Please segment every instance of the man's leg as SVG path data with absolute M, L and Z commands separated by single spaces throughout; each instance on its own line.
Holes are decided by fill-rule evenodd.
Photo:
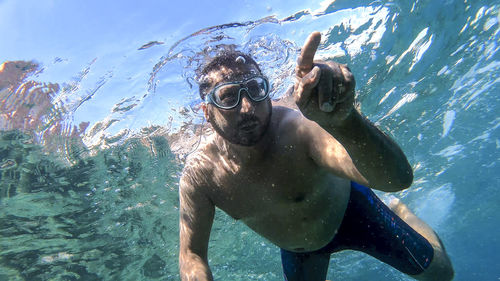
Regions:
M 326 253 L 313 252 L 309 253 L 297 253 L 291 252 L 281 249 L 282 264 L 285 278 L 286 281 L 325 281 L 327 273 L 330 258 L 330 254 Z
M 424 223 L 411 213 L 405 205 L 398 201 L 394 201 L 389 204 L 392 208 L 386 205 L 368 188 L 353 182 L 351 186 L 351 193 L 349 203 L 345 213 L 344 218 L 336 236 L 322 251 L 336 252 L 349 249 L 362 251 L 392 266 L 400 271 L 420 280 L 451 280 L 453 276 L 453 270 L 451 264 L 437 235 Z
M 389 208 L 397 215 L 429 242 L 434 250 L 434 256 L 431 263 L 425 271 L 420 274 L 411 276 L 417 279 L 425 281 L 430 280 L 453 280 L 454 272 L 449 258 L 441 241 L 435 232 L 424 222 L 420 219 L 404 204 L 399 199 L 395 198 L 389 202 Z

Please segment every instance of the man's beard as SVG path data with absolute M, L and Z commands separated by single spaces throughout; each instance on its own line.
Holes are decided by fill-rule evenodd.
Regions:
M 264 124 L 256 117 L 252 115 L 247 115 L 243 116 L 241 121 L 237 123 L 237 128 L 233 129 L 235 133 L 225 132 L 220 126 L 215 118 L 211 118 L 212 121 L 211 124 L 215 131 L 223 138 L 231 143 L 244 146 L 252 146 L 258 143 L 262 138 L 267 131 L 270 122 L 271 116 L 271 112 L 268 117 L 264 120 Z M 247 124 L 255 124 L 256 128 L 253 130 L 247 131 L 243 129 Z

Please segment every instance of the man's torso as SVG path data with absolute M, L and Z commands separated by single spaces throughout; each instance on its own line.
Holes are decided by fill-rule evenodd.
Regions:
M 270 127 L 272 141 L 266 153 L 259 159 L 245 162 L 234 159 L 213 142 L 210 142 L 191 157 L 190 163 L 196 162 L 197 169 L 203 170 L 196 179 L 203 182 L 204 191 L 215 205 L 234 218 L 242 221 L 256 232 L 282 248 L 292 251 L 310 251 L 318 249 L 327 244 L 333 237 L 342 220 L 350 194 L 350 181 L 336 177 L 317 165 L 309 155 L 306 148 L 291 131 L 289 127 L 283 128 L 284 115 L 295 114 L 282 108 L 274 111 Z

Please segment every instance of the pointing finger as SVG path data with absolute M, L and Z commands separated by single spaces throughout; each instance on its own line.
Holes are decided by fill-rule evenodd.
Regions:
M 297 61 L 297 66 L 296 68 L 297 76 L 303 77 L 312 70 L 314 57 L 321 40 L 321 33 L 316 31 L 310 34 L 306 40 L 302 48 L 301 53 Z

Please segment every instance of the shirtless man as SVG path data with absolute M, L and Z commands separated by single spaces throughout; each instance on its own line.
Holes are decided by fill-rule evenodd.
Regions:
M 188 159 L 180 181 L 180 274 L 182 280 L 213 280 L 207 257 L 208 243 L 216 206 L 281 248 L 281 254 L 285 280 L 325 280 L 331 253 L 346 249 L 361 250 L 419 280 L 451 280 L 454 273 L 449 259 L 441 242 L 433 230 L 409 211 L 407 207 L 396 199 L 385 206 L 367 186 L 386 192 L 396 192 L 409 187 L 413 179 L 412 170 L 400 148 L 359 113 L 354 107 L 354 77 L 346 66 L 332 62 L 313 61 L 321 36 L 319 32 L 314 32 L 307 39 L 298 60 L 296 69 L 297 81 L 294 88 L 293 96 L 300 111 L 272 105 L 268 95 L 269 84 L 252 58 L 240 52 L 225 52 L 204 66 L 200 94 L 206 102 L 202 107 L 206 118 L 215 131 L 207 143 Z

